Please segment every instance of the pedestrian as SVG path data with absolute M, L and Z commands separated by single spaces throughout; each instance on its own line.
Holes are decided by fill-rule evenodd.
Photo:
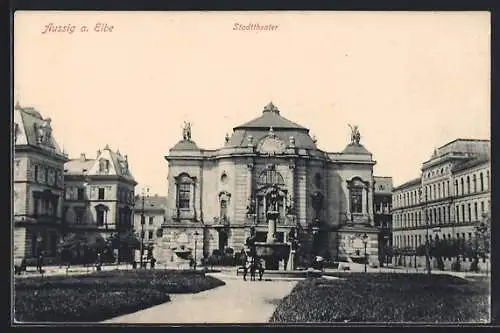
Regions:
M 43 252 L 40 251 L 37 261 L 37 270 L 41 273 L 42 273 L 43 261 Z
M 155 269 L 154 268 L 156 262 L 156 259 L 153 257 L 151 257 L 151 264 L 150 262 L 151 269 Z
M 97 255 L 96 265 L 96 269 L 97 271 L 101 271 L 101 265 L 102 267 L 101 259 L 101 255 L 99 252 Z

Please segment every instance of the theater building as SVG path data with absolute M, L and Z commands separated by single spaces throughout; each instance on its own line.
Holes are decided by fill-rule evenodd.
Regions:
M 58 145 L 54 137 L 50 118 L 45 118 L 35 109 L 31 107 L 22 107 L 18 104 L 14 107 L 13 122 L 13 140 L 14 144 L 13 165 L 13 187 L 14 257 L 19 259 L 35 257 L 42 252 L 47 258 L 56 257 L 57 253 L 57 244 L 60 237 L 63 206 L 63 193 L 64 189 L 63 168 L 67 158 Z
M 228 248 L 238 251 L 242 249 L 252 226 L 256 228 L 258 240 L 265 242 L 268 229 L 266 213 L 269 208 L 269 190 L 276 185 L 279 189 L 278 210 L 279 214 L 275 235 L 277 242 L 288 242 L 291 228 L 296 226 L 301 232 L 301 248 L 311 255 L 318 255 L 335 260 L 341 255 L 361 256 L 364 243 L 359 241 L 364 235 L 370 260 L 378 261 L 378 229 L 374 226 L 373 177 L 373 167 L 375 163 L 370 152 L 360 143 L 360 136 L 357 126 L 352 127 L 351 140 L 342 152 L 328 152 L 318 148 L 316 139 L 310 136 L 308 129 L 283 117 L 276 106 L 269 102 L 259 117 L 233 128 L 232 134 L 226 134 L 224 145 L 218 149 L 208 150 L 200 148 L 192 138 L 190 124 L 186 122 L 182 139 L 170 149 L 165 158 L 168 164 L 168 185 L 167 206 L 162 238 L 156 245 L 155 252 L 159 265 L 177 261 L 177 251 L 196 251 L 196 258 L 210 255 L 215 250 L 224 250 Z

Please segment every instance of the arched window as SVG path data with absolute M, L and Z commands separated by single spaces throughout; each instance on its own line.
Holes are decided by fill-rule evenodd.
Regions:
M 486 171 L 486 181 L 487 189 L 490 189 L 490 176 L 489 171 Z
M 470 202 L 467 206 L 468 206 L 468 220 L 469 222 L 472 221 L 471 206 Z
M 462 178 L 460 179 L 461 185 L 461 195 L 464 195 L 465 191 L 464 190 L 464 179 Z
M 462 217 L 461 221 L 464 222 L 465 222 L 465 204 L 463 204 L 461 205 L 462 213 Z
M 478 219 L 478 207 L 477 202 L 474 202 L 474 218 L 476 222 Z
M 450 183 L 448 180 L 447 183 L 446 196 L 450 196 Z
M 350 203 L 351 213 L 363 213 L 363 191 L 365 191 L 367 186 L 360 178 L 355 178 L 348 182 L 348 186 L 350 194 Z
M 469 194 L 471 193 L 470 182 L 470 178 L 468 175 L 466 179 L 467 185 L 467 193 Z
M 454 191 L 454 195 L 457 196 L 458 194 L 458 180 L 455 180 L 454 185 L 455 186 Z
M 460 206 L 456 205 L 455 219 L 456 223 L 460 222 L 459 207 Z
M 441 196 L 441 185 L 439 182 L 438 187 L 438 194 L 437 198 L 440 198 Z
M 481 171 L 479 178 L 480 176 L 480 191 L 484 191 L 484 183 L 483 174 Z
M 435 200 L 437 198 L 436 193 L 436 184 L 433 184 L 433 199 Z
M 97 226 L 103 226 L 107 224 L 107 214 L 109 209 L 107 206 L 100 204 L 95 207 L 96 213 L 96 220 Z M 122 216 L 119 216 L 120 220 L 122 220 Z
M 476 174 L 474 174 L 472 179 L 473 185 L 472 190 L 473 188 L 473 192 L 476 192 L 477 190 L 477 183 Z
M 273 166 L 270 166 L 260 174 L 257 184 L 259 187 L 266 186 L 270 186 L 274 185 L 283 186 L 285 185 L 284 180 L 284 179 L 279 172 L 277 172 Z
M 188 174 L 184 173 L 176 177 L 177 195 L 177 209 L 190 209 L 192 205 L 192 193 L 194 185 L 194 181 Z

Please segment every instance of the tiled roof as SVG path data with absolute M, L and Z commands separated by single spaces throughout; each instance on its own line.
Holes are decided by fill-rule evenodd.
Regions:
M 360 154 L 371 155 L 371 153 L 362 145 L 360 144 L 352 143 L 348 145 L 347 145 L 345 149 L 342 152 L 342 153 L 347 154 Z
M 451 171 L 454 173 L 457 172 L 465 170 L 483 164 L 487 163 L 491 160 L 488 156 L 484 155 L 480 155 L 480 156 L 469 159 L 462 162 L 454 166 Z
M 180 141 L 169 150 L 172 151 L 196 151 L 200 150 L 199 148 L 194 141 L 190 140 L 182 140 Z
M 87 160 L 83 161 L 80 159 L 72 159 L 67 162 L 66 162 L 64 166 L 65 174 L 69 174 L 80 175 L 88 171 L 92 168 L 95 163 L 96 159 L 85 159 Z
M 50 118 L 43 119 L 40 113 L 35 109 L 31 107 L 21 107 L 20 105 L 16 105 L 14 112 L 14 120 L 19 127 L 18 135 L 23 137 L 17 137 L 16 141 L 16 145 L 26 144 L 32 146 L 38 147 L 51 152 L 62 156 L 64 155 L 54 137 L 52 128 Z M 41 143 L 37 141 L 37 128 L 46 128 L 50 129 L 50 137 L 47 142 Z
M 281 116 L 278 110 L 271 101 L 264 109 L 261 116 L 241 125 L 237 126 L 232 130 L 241 129 L 253 129 L 257 128 L 264 129 L 268 129 L 271 127 L 276 130 L 277 129 L 293 129 L 305 131 L 308 131 L 308 129 Z
M 90 159 L 86 158 L 84 153 L 79 159 L 72 159 L 65 163 L 64 170 L 65 168 L 65 174 L 70 175 L 82 175 L 86 172 L 88 176 L 101 175 L 120 176 L 135 182 L 134 178 L 128 165 L 128 160 L 126 156 L 122 156 L 119 152 L 113 152 L 107 144 L 103 151 L 99 151 L 97 159 Z M 110 171 L 102 174 L 99 170 L 99 161 L 102 159 L 108 159 L 112 165 L 109 170 Z
M 144 197 L 144 210 L 159 209 L 164 210 L 166 209 L 167 201 L 167 197 L 165 196 L 152 196 L 148 197 Z M 134 210 L 142 210 L 142 198 L 141 196 L 137 196 L 135 202 Z
M 420 184 L 421 182 L 421 178 L 419 177 L 414 179 L 413 179 L 402 184 L 396 187 L 394 187 L 393 191 L 399 190 L 413 185 Z
M 248 145 L 248 139 L 251 135 L 253 139 L 253 145 L 258 145 L 260 140 L 269 135 L 269 128 L 248 128 L 246 129 L 236 129 L 231 136 L 229 141 L 226 145 L 226 147 L 244 147 Z M 274 131 L 274 127 L 273 126 L 274 135 L 278 138 L 283 141 L 287 146 L 292 135 L 295 141 L 294 146 L 298 148 L 315 149 L 316 145 L 313 140 L 307 132 L 294 129 L 278 129 Z

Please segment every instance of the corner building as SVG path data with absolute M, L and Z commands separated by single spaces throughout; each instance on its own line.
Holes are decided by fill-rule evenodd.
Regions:
M 64 180 L 63 175 L 64 164 L 68 159 L 55 140 L 50 118 L 45 118 L 35 109 L 31 107 L 22 107 L 18 104 L 14 107 L 13 122 L 14 159 L 13 164 L 14 179 L 13 184 L 14 256 L 17 259 L 36 257 L 39 253 L 44 253 L 46 257 L 54 259 L 57 255 L 57 245 L 60 238 L 63 207 Z
M 268 191 L 274 184 L 279 187 L 279 215 L 275 236 L 278 242 L 287 242 L 291 227 L 297 227 L 301 232 L 302 248 L 309 258 L 314 254 L 335 260 L 341 255 L 355 256 L 360 254 L 360 242 L 355 240 L 365 234 L 368 236 L 367 251 L 371 260 L 378 261 L 378 230 L 374 227 L 373 196 L 373 167 L 375 163 L 370 152 L 359 143 L 360 135 L 355 126 L 351 141 L 342 152 L 324 152 L 317 147 L 315 138 L 311 137 L 308 129 L 283 117 L 276 106 L 270 103 L 264 109 L 261 116 L 246 123 L 233 128 L 233 135 L 226 135 L 224 147 L 214 150 L 200 149 L 192 139 L 190 125 L 186 124 L 183 137 L 165 156 L 169 166 L 167 208 L 162 241 L 157 244 L 154 252 L 159 264 L 168 264 L 177 260 L 175 251 L 179 249 L 196 251 L 197 259 L 210 255 L 213 251 L 231 248 L 235 251 L 240 251 L 250 233 L 250 227 L 255 226 L 258 240 L 265 243 L 268 230 L 266 215 L 268 207 Z
M 456 139 L 435 150 L 431 158 L 422 164 L 420 177 L 407 182 L 395 188 L 393 194 L 393 243 L 395 248 L 405 248 L 414 249 L 425 244 L 427 239 L 456 240 L 465 243 L 473 240 L 475 236 L 475 227 L 490 216 L 491 212 L 490 165 L 490 140 Z M 418 263 L 411 258 L 403 258 L 399 260 L 402 265 L 423 266 L 422 259 Z M 446 267 L 450 266 L 452 257 L 444 263 Z

